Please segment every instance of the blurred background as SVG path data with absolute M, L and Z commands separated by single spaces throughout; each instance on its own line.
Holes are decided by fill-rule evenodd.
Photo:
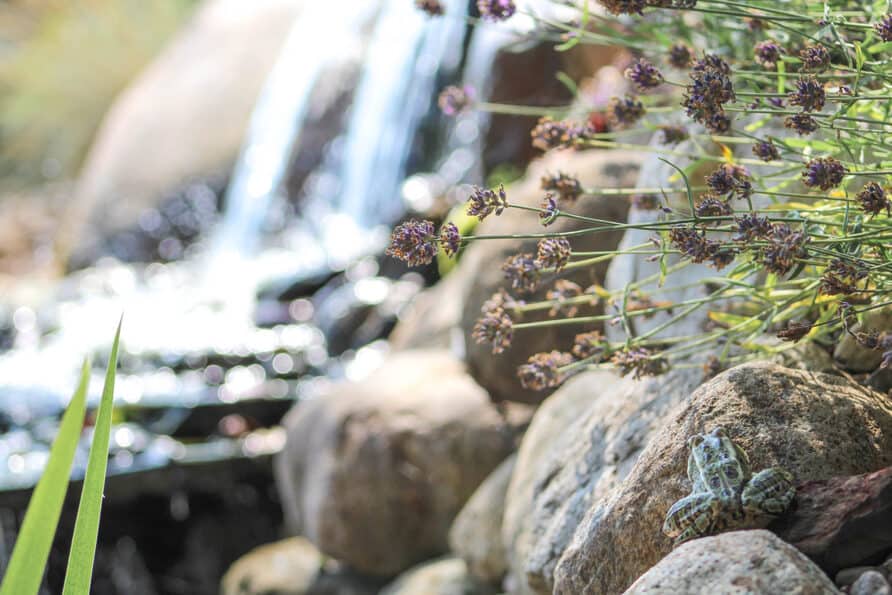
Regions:
M 388 335 L 413 296 L 448 272 L 448 262 L 412 271 L 382 255 L 391 225 L 412 214 L 442 221 L 467 195 L 466 186 L 517 179 L 532 156 L 528 135 L 537 118 L 468 112 L 446 119 L 437 108 L 437 95 L 448 84 L 470 84 L 482 100 L 545 106 L 568 103 L 572 93 L 553 73 L 580 80 L 616 58 L 608 50 L 589 46 L 558 54 L 551 39 L 525 17 L 474 27 L 475 2 L 443 0 L 446 16 L 429 18 L 410 0 L 356 0 L 324 3 L 300 0 L 3 0 L 0 8 L 0 569 L 6 563 L 31 489 L 42 469 L 82 357 L 92 355 L 96 366 L 91 399 L 98 400 L 101 369 L 119 315 L 125 315 L 108 484 L 94 585 L 95 593 L 216 593 L 223 571 L 242 553 L 282 535 L 282 513 L 270 463 L 285 441 L 279 422 L 295 402 L 316 395 L 336 379 L 363 379 L 389 350 Z M 67 506 L 46 577 L 47 594 L 61 586 L 74 509 Z M 90 427 L 75 460 L 75 478 L 82 476 Z M 556 8 L 547 2 L 527 2 L 546 16 Z

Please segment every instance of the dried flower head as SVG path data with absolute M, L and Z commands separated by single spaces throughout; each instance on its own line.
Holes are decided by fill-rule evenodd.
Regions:
M 554 287 L 546 293 L 546 299 L 555 302 L 548 314 L 553 317 L 560 313 L 569 318 L 574 318 L 579 308 L 576 303 L 567 303 L 568 301 L 581 296 L 583 293 L 582 287 L 571 281 L 564 279 L 560 279 L 555 282 Z
M 449 222 L 441 226 L 439 237 L 440 244 L 445 254 L 450 257 L 456 255 L 461 245 L 461 236 L 457 226 L 453 223 Z
M 614 15 L 629 14 L 642 14 L 642 10 L 648 3 L 644 0 L 598 0 L 601 5 L 609 12 Z
M 640 92 L 644 92 L 660 85 L 664 80 L 662 74 L 652 63 L 642 57 L 624 71 L 625 78 L 633 83 L 636 89 Z
M 582 124 L 566 121 L 556 121 L 546 116 L 541 118 L 531 132 L 532 144 L 535 148 L 545 151 L 556 148 L 565 148 L 574 146 L 595 134 L 593 129 L 588 123 Z
M 565 377 L 560 368 L 573 362 L 573 358 L 571 354 L 555 351 L 547 353 L 538 353 L 530 357 L 526 364 L 520 366 L 517 371 L 521 384 L 525 388 L 533 390 L 543 390 L 559 386 Z
M 703 366 L 704 378 L 703 376 L 704 381 L 713 378 L 724 370 L 724 366 L 719 358 L 711 354 L 707 359 Z
M 779 275 L 783 275 L 790 271 L 798 260 L 807 256 L 805 247 L 809 237 L 802 231 L 794 231 L 787 223 L 782 224 L 774 224 L 768 238 L 768 245 L 762 248 L 762 262 L 769 271 Z
M 823 84 L 818 81 L 814 76 L 807 76 L 798 79 L 796 82 L 796 90 L 790 93 L 788 97 L 790 104 L 800 106 L 804 112 L 813 111 L 819 111 L 824 107 L 826 95 Z
M 886 190 L 876 182 L 872 181 L 865 184 L 861 191 L 855 196 L 865 213 L 875 216 L 885 210 L 888 215 L 892 214 L 892 204 L 888 198 Z
M 516 11 L 516 6 L 513 0 L 478 0 L 477 3 L 478 10 L 482 18 L 487 20 L 494 21 L 505 20 L 511 17 Z
M 606 340 L 601 332 L 596 330 L 584 333 L 577 334 L 574 339 L 574 344 L 572 350 L 573 355 L 580 360 L 592 358 L 596 360 L 600 360 L 600 356 L 604 354 L 607 344 Z
M 646 111 L 642 103 L 631 97 L 627 96 L 623 98 L 613 97 L 608 104 L 607 109 L 607 116 L 609 121 L 616 127 L 624 127 L 632 125 L 644 116 Z
M 689 138 L 689 133 L 684 127 L 680 126 L 661 125 L 657 127 L 662 133 L 662 143 L 669 145 L 675 145 Z
M 691 66 L 695 58 L 694 51 L 688 46 L 682 43 L 677 43 L 670 47 L 667 60 L 670 65 L 679 69 L 685 69 Z
M 830 262 L 822 275 L 818 293 L 825 295 L 849 295 L 858 292 L 857 284 L 868 276 L 868 272 L 862 267 L 855 263 L 844 261 L 836 257 Z
M 708 261 L 711 265 L 720 270 L 732 262 L 736 255 L 735 250 L 716 241 L 707 239 L 705 233 L 692 226 L 677 226 L 669 229 L 669 239 L 671 244 L 684 255 L 688 257 L 695 263 L 700 263 Z
M 632 373 L 635 380 L 644 376 L 654 376 L 659 375 L 668 370 L 668 362 L 663 358 L 655 354 L 651 351 L 642 347 L 637 348 L 627 348 L 614 353 L 611 362 L 618 368 L 621 376 L 625 376 Z
M 892 14 L 886 14 L 879 22 L 874 25 L 874 29 L 878 36 L 885 42 L 892 41 Z
M 783 53 L 783 49 L 780 45 L 773 41 L 764 41 L 757 43 L 754 47 L 754 51 L 755 61 L 764 68 L 774 70 Z
M 560 214 L 557 203 L 552 193 L 547 193 L 540 206 L 539 218 L 542 225 L 547 226 L 554 222 Z
M 732 214 L 732 208 L 728 202 L 713 195 L 704 195 L 695 206 L 695 213 L 697 217 L 724 217 Z
M 495 294 L 491 299 L 485 302 L 481 310 L 482 317 L 474 324 L 471 335 L 477 344 L 490 343 L 492 348 L 492 353 L 496 354 L 501 353 L 510 347 L 513 336 L 513 323 L 503 306 L 502 294 Z
M 799 113 L 785 117 L 784 126 L 787 128 L 795 130 L 799 135 L 808 135 L 816 131 L 819 127 L 818 121 L 807 113 Z
M 438 104 L 442 112 L 447 116 L 453 117 L 467 109 L 473 102 L 475 93 L 473 87 L 466 85 L 462 87 L 454 86 L 447 86 L 440 94 L 438 100 Z
M 825 70 L 830 66 L 831 58 L 829 50 L 822 45 L 815 45 L 806 47 L 800 51 L 799 57 L 803 64 L 803 68 L 808 70 L 819 71 Z
M 806 336 L 812 330 L 812 324 L 792 321 L 788 323 L 786 327 L 777 333 L 777 337 L 784 341 L 793 342 L 797 342 Z
M 541 266 L 531 253 L 522 253 L 508 258 L 501 267 L 512 288 L 521 293 L 531 293 L 537 289 L 540 279 L 540 272 Z
M 805 185 L 809 187 L 816 187 L 823 191 L 825 191 L 840 185 L 848 170 L 837 160 L 831 157 L 824 157 L 820 158 L 815 158 L 809 161 L 802 173 L 802 180 Z
M 779 159 L 780 157 L 780 153 L 777 147 L 770 141 L 762 141 L 755 143 L 752 147 L 752 151 L 755 156 L 761 160 L 767 162 Z
M 386 249 L 386 254 L 404 261 L 410 266 L 418 266 L 431 263 L 436 255 L 437 251 L 437 239 L 434 223 L 430 221 L 412 219 L 397 226 L 392 233 L 390 246 Z
M 758 239 L 766 239 L 772 230 L 771 223 L 767 217 L 762 216 L 752 213 L 748 213 L 735 220 L 737 227 L 737 234 L 732 238 L 736 241 L 747 242 Z
M 578 179 L 560 171 L 557 175 L 546 175 L 541 180 L 541 189 L 548 191 L 554 191 L 558 193 L 560 200 L 572 203 L 576 201 L 583 193 L 582 185 Z
M 507 196 L 503 185 L 500 184 L 498 190 L 494 189 L 488 189 L 476 186 L 473 187 L 473 191 L 469 199 L 467 210 L 469 216 L 476 217 L 481 221 L 491 214 L 500 215 L 507 206 Z
M 440 16 L 444 14 L 444 9 L 439 0 L 415 0 L 416 7 L 431 16 Z
M 728 163 L 724 163 L 713 172 L 706 177 L 706 183 L 712 193 L 719 196 L 724 196 L 740 198 L 745 198 L 751 196 L 753 191 L 752 185 L 749 179 L 749 172 L 745 167 Z
M 707 127 L 712 133 L 719 133 L 726 132 L 730 127 L 730 118 L 725 114 L 723 105 L 736 99 L 730 75 L 730 68 L 726 62 L 717 56 L 708 54 L 695 63 L 690 74 L 692 83 L 687 86 L 682 104 L 688 116 Z
M 561 271 L 567 263 L 571 255 L 571 247 L 569 242 L 563 238 L 544 238 L 538 242 L 536 260 L 541 268 L 552 268 L 557 272 Z

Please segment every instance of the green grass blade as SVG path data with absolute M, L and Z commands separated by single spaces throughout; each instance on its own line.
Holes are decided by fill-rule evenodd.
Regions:
M 79 383 L 63 416 L 58 433 L 54 441 L 46 467 L 32 495 L 6 572 L 0 585 L 0 595 L 32 595 L 38 592 L 46 563 L 57 526 L 69 482 L 71 467 L 79 438 L 83 427 L 89 378 L 89 366 L 85 360 L 81 373 Z
M 90 589 L 106 474 L 110 433 L 113 408 L 113 398 L 121 324 L 119 323 L 110 354 L 101 400 L 99 406 L 89 458 L 76 520 L 63 590 L 63 595 L 88 595 Z

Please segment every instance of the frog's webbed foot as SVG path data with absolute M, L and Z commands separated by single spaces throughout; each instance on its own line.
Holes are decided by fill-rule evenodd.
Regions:
M 664 534 L 674 539 L 674 544 L 678 545 L 688 540 L 708 534 L 713 529 L 719 508 L 720 502 L 710 493 L 696 493 L 681 499 L 674 503 L 668 512 L 662 529 Z
M 773 467 L 761 471 L 753 476 L 744 488 L 741 495 L 741 502 L 745 510 L 753 514 L 759 515 L 778 516 L 784 513 L 789 506 L 795 494 L 795 488 L 791 474 L 782 468 Z

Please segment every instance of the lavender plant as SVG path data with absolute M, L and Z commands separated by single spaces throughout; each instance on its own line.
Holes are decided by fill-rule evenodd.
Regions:
M 540 24 L 537 33 L 547 39 L 560 38 L 562 51 L 578 44 L 612 44 L 626 48 L 633 57 L 624 73 L 633 92 L 613 98 L 607 107 L 608 130 L 598 130 L 587 120 L 566 119 L 577 105 L 546 109 L 475 101 L 472 89 L 452 87 L 439 100 L 448 115 L 466 109 L 543 116 L 532 132 L 532 145 L 542 151 L 629 148 L 650 152 L 670 163 L 676 170 L 672 185 L 650 188 L 585 188 L 574 176 L 562 172 L 542 179 L 543 202 L 539 209 L 513 203 L 504 188 L 474 188 L 466 212 L 482 221 L 512 208 L 530 211 L 544 227 L 542 233 L 510 235 L 538 240 L 538 251 L 514 255 L 503 264 L 506 286 L 485 303 L 472 337 L 500 354 L 525 334 L 550 325 L 579 325 L 574 345 L 554 345 L 554 351 L 535 354 L 517 372 L 524 387 L 549 389 L 580 370 L 603 365 L 639 377 L 693 364 L 691 355 L 701 354 L 707 375 L 747 358 L 783 350 L 802 340 L 833 343 L 845 332 L 865 347 L 884 353 L 884 366 L 892 362 L 892 333 L 857 325 L 866 312 L 892 305 L 892 267 L 889 182 L 892 175 L 892 15 L 887 1 L 851 2 L 692 0 L 555 1 L 576 11 L 576 19 L 562 24 L 527 13 Z M 408 221 L 395 229 L 389 253 L 413 265 L 430 262 L 440 249 L 451 255 L 470 242 L 498 240 L 498 236 L 460 235 L 449 224 L 437 231 L 432 221 Z M 584 289 L 561 275 L 627 254 L 660 264 L 659 273 L 610 290 L 597 285 Z M 630 201 L 636 209 L 655 208 L 658 215 L 643 223 L 589 219 L 574 212 L 574 206 L 599 195 Z M 616 230 L 646 230 L 649 242 L 596 254 L 574 251 L 573 244 L 580 236 Z M 699 281 L 708 290 L 703 297 L 678 302 L 668 298 L 683 287 L 674 282 L 683 268 L 709 266 L 715 273 Z M 479 1 L 480 16 L 491 22 L 522 12 L 509 0 Z M 709 323 L 696 335 L 666 333 L 693 313 L 707 311 Z M 587 228 L 571 232 L 549 231 L 549 224 L 566 217 L 585 221 Z M 662 313 L 666 321 L 645 332 L 635 332 L 632 321 Z M 579 305 L 601 304 L 601 314 L 579 315 Z M 545 300 L 524 301 L 540 287 L 549 287 Z M 549 311 L 548 320 L 524 321 L 527 313 Z M 628 142 L 644 133 L 655 136 L 652 144 Z M 604 334 L 605 325 L 623 332 Z M 781 341 L 764 342 L 764 335 L 775 336 Z

